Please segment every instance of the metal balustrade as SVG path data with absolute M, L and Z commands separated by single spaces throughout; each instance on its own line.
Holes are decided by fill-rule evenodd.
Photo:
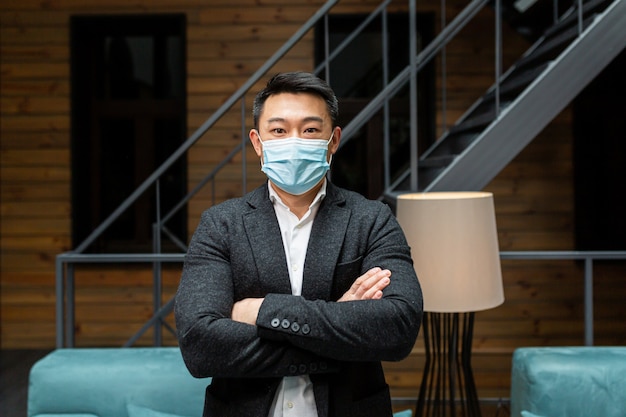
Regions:
M 75 265 L 89 263 L 152 263 L 156 268 L 160 268 L 161 263 L 183 263 L 185 254 L 113 254 L 103 255 L 66 253 L 58 256 L 56 262 L 56 307 L 57 347 L 73 347 L 75 342 L 74 337 L 75 316 L 74 311 L 75 279 Z M 584 310 L 584 334 L 581 339 L 585 345 L 590 346 L 594 344 L 593 282 L 593 264 L 597 261 L 615 260 L 626 261 L 626 251 L 503 251 L 499 253 L 502 260 L 575 260 L 584 261 L 584 294 L 583 298 Z M 132 346 L 150 326 L 158 326 L 167 315 L 171 313 L 174 306 L 174 300 L 170 299 L 167 303 L 155 310 L 152 318 L 134 335 L 123 346 Z M 174 329 L 168 328 L 174 335 Z
M 153 265 L 153 296 L 154 316 L 124 345 L 131 346 L 150 327 L 154 327 L 154 346 L 162 345 L 161 326 L 173 331 L 162 319 L 173 309 L 173 300 L 161 305 L 161 268 L 163 263 L 179 263 L 183 262 L 186 245 L 165 226 L 172 216 L 185 208 L 189 200 L 208 185 L 212 184 L 212 203 L 215 203 L 215 182 L 217 174 L 238 155 L 242 155 L 242 195 L 247 190 L 246 154 L 247 136 L 245 123 L 247 111 L 245 96 L 287 52 L 324 18 L 325 60 L 313 70 L 318 75 L 324 70 L 329 81 L 331 61 L 374 19 L 380 18 L 384 29 L 387 25 L 387 10 L 390 0 L 385 0 L 339 45 L 331 52 L 328 46 L 329 29 L 327 15 L 339 0 L 329 0 L 289 39 L 213 114 L 83 241 L 74 250 L 58 255 L 56 259 L 56 343 L 58 347 L 75 345 L 74 329 L 75 321 L 74 299 L 75 285 L 75 266 L 79 264 L 114 264 L 145 263 Z M 358 130 L 378 112 L 383 110 L 384 140 L 384 165 L 386 194 L 393 194 L 393 190 L 403 178 L 392 181 L 389 172 L 389 119 L 388 102 L 403 88 L 409 84 L 410 98 L 410 126 L 411 148 L 409 177 L 411 189 L 417 190 L 419 157 L 417 153 L 417 73 L 438 55 L 442 56 L 442 75 L 445 80 L 445 47 L 487 4 L 490 0 L 472 0 L 449 24 L 443 19 L 441 32 L 418 54 L 416 43 L 416 0 L 408 0 L 409 15 L 410 57 L 410 64 L 393 79 L 388 81 L 387 41 L 385 29 L 382 34 L 383 56 L 383 89 L 343 129 L 341 147 L 353 138 Z M 201 180 L 168 213 L 160 214 L 160 177 L 183 156 L 239 101 L 241 109 L 241 142 Z M 89 254 L 84 251 L 151 187 L 154 187 L 157 211 L 153 231 L 153 252 L 128 254 Z M 626 259 L 626 252 L 582 252 L 560 251 L 556 252 L 502 252 L 502 259 L 579 259 L 589 263 L 590 275 L 592 261 L 606 259 Z M 494 82 L 496 101 L 499 103 L 502 47 L 501 36 L 500 0 L 495 0 Z M 592 293 L 586 271 L 585 278 L 585 344 L 593 343 Z M 162 253 L 163 234 L 180 249 L 181 253 Z M 582 17 L 583 1 L 578 0 L 579 33 L 583 32 Z M 443 107 L 439 111 L 445 116 L 446 91 L 442 91 Z M 445 15 L 445 1 L 441 0 L 442 15 Z

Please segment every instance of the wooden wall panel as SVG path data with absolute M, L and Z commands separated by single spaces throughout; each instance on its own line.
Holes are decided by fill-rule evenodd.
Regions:
M 0 6 L 0 202 L 1 348 L 52 348 L 55 342 L 54 256 L 71 248 L 69 28 L 70 16 L 78 14 L 147 13 L 183 13 L 187 16 L 188 130 L 192 134 L 224 101 L 315 12 L 324 1 L 250 0 L 65 0 L 42 2 L 38 0 L 4 0 Z M 579 345 L 583 343 L 583 266 L 573 261 L 503 261 L 503 274 L 506 300 L 502 306 L 477 314 L 474 364 L 479 396 L 508 397 L 511 351 L 521 345 Z M 571 111 L 566 109 L 485 188 L 494 193 L 501 250 L 565 250 L 574 249 Z M 140 328 L 152 312 L 152 275 L 148 266 L 82 268 L 77 271 L 76 306 L 76 339 L 79 346 L 120 346 Z M 440 133 L 455 120 L 494 82 L 493 13 L 487 8 L 448 46 L 445 73 L 446 100 L 439 94 L 444 84 L 440 57 L 436 57 L 437 128 Z M 626 345 L 624 263 L 605 262 L 595 266 L 596 343 Z M 241 141 L 239 103 L 201 140 L 187 157 L 190 189 Z M 215 188 L 208 186 L 188 203 L 188 230 L 191 235 L 203 210 L 214 202 L 242 195 L 240 154 L 217 176 Z M 385 365 L 394 396 L 417 396 L 423 364 L 421 335 L 412 354 L 404 361 Z M 297 69 L 310 70 L 313 65 L 313 33 L 309 33 L 270 73 Z M 505 26 L 503 34 L 504 69 L 529 45 Z M 379 5 L 376 0 L 342 0 L 333 13 L 365 13 Z M 246 152 L 248 190 L 265 181 L 250 145 Z M 180 272 L 176 265 L 164 273 L 164 303 L 174 293 Z M 450 21 L 468 2 L 457 0 L 447 2 L 446 21 Z M 435 12 L 435 21 L 439 26 L 438 2 L 419 2 L 420 11 Z M 260 81 L 245 98 L 248 107 L 265 80 Z M 392 1 L 391 11 L 406 10 L 406 1 Z M 151 345 L 153 333 L 149 330 L 137 344 Z M 166 344 L 176 344 L 175 338 L 164 331 Z

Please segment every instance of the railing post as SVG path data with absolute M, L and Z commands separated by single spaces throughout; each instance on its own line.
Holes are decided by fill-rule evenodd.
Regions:
M 65 344 L 68 348 L 74 347 L 75 341 L 75 281 L 74 276 L 75 268 L 73 263 L 68 262 L 67 266 L 66 289 L 66 297 L 65 301 L 66 305 Z
M 384 162 L 383 166 L 384 174 L 384 188 L 386 189 L 390 184 L 390 114 L 389 101 L 387 100 L 384 105 L 383 110 L 383 156 Z M 388 35 L 388 20 L 387 9 L 385 8 L 381 13 L 381 25 L 382 29 L 381 37 L 382 47 L 383 77 L 382 81 L 383 89 L 387 87 L 389 80 Z
M 162 288 L 162 264 L 158 260 L 152 263 L 153 269 L 153 311 L 155 312 L 159 310 L 161 306 Z M 157 254 L 161 253 L 161 241 L 159 220 L 153 224 L 153 253 Z M 153 342 L 154 346 L 162 346 L 162 333 L 160 324 L 160 321 L 155 321 L 154 326 Z
M 153 254 L 161 254 L 161 228 L 160 195 L 160 179 L 157 179 L 156 184 L 156 220 L 153 226 Z M 152 263 L 153 269 L 153 311 L 156 312 L 160 309 L 161 305 L 162 289 L 162 277 L 161 264 L 158 260 Z M 162 342 L 161 321 L 159 320 L 154 322 L 153 346 L 161 346 Z
M 494 53 L 495 59 L 495 117 L 498 118 L 500 114 L 500 81 L 502 62 L 502 30 L 501 15 L 501 0 L 495 0 L 495 55 Z
M 585 346 L 593 346 L 594 342 L 594 324 L 593 301 L 593 259 L 590 255 L 585 258 L 585 273 L 584 278 L 585 282 L 584 299 L 584 319 L 585 323 L 584 327 L 585 337 Z
M 409 33 L 410 39 L 409 46 L 410 59 L 409 63 L 410 67 L 410 166 L 411 170 L 410 181 L 410 187 L 412 191 L 418 191 L 418 144 L 417 113 L 418 109 L 417 94 L 417 46 L 416 15 L 417 11 L 416 4 L 416 0 L 409 0 Z
M 447 123 L 446 119 L 447 115 L 447 60 L 446 45 L 444 44 L 441 48 L 441 56 L 440 60 L 441 64 L 441 112 L 441 134 L 447 131 Z M 447 25 L 446 12 L 446 0 L 441 0 L 440 11 L 440 15 L 441 30 L 443 31 Z
M 245 95 L 243 95 L 241 99 L 241 143 L 242 165 L 242 195 L 245 195 L 247 192 L 247 164 L 246 147 L 248 138 L 247 135 L 247 130 L 245 125 L 246 121 L 246 106 Z
M 55 285 L 56 301 L 56 348 L 62 348 L 64 344 L 64 337 L 65 331 L 64 327 L 65 305 L 65 290 L 64 292 L 65 285 L 64 263 L 61 256 L 57 256 L 55 265 L 56 275 Z

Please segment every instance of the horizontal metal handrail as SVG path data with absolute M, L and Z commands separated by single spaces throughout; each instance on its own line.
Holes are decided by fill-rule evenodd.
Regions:
M 180 253 L 170 254 L 163 253 L 159 254 L 136 253 L 132 254 L 86 254 L 66 253 L 58 256 L 56 262 L 56 339 L 57 347 L 73 347 L 74 343 L 74 264 L 97 263 L 180 263 L 184 262 L 185 254 Z M 626 250 L 621 251 L 500 251 L 501 260 L 580 260 L 585 262 L 584 283 L 584 343 L 589 346 L 593 345 L 593 262 L 603 260 L 626 260 Z M 153 316 L 126 344 L 131 344 L 150 327 L 172 312 L 173 306 L 173 299 L 154 312 Z

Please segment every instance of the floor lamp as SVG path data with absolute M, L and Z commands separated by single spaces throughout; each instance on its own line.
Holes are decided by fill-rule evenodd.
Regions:
M 425 366 L 416 407 L 416 416 L 430 416 L 449 417 L 481 415 L 471 364 L 474 312 L 499 306 L 504 300 L 493 196 L 486 192 L 430 192 L 399 195 L 397 203 L 397 218 L 405 233 L 412 252 L 415 269 L 423 291 L 425 313 L 422 327 L 425 347 Z

